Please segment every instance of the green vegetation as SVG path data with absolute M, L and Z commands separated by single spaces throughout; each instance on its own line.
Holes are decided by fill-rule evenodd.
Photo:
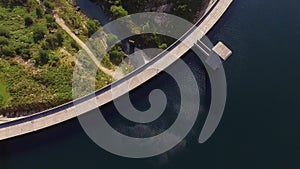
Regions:
M 123 61 L 125 54 L 122 50 L 120 46 L 121 45 L 117 45 L 115 46 L 109 51 L 109 55 L 110 59 L 113 64 L 118 65 Z
M 98 30 L 100 26 L 100 24 L 98 20 L 88 20 L 87 24 L 88 34 L 89 37 L 93 35 L 97 30 L 98 32 Z
M 116 35 L 112 34 L 107 34 L 106 39 L 107 44 L 108 46 L 112 46 L 119 41 L 118 40 L 118 39 Z
M 1 80 L 0 81 L 0 107 L 4 107 L 6 104 L 10 96 L 8 92 L 7 91 L 6 86 L 3 82 L 5 81 Z
M 174 14 L 188 20 L 192 22 L 196 21 L 200 10 L 208 0 L 91 0 L 98 3 L 103 4 L 105 9 L 109 9 L 111 10 L 106 12 L 111 12 L 112 16 L 116 17 L 120 17 L 124 16 L 128 14 L 133 14 L 133 13 L 149 11 L 156 12 L 160 10 L 159 7 L 163 7 L 161 6 L 166 5 L 170 6 L 168 7 L 169 9 L 165 12 L 169 13 Z
M 28 0 L 0 0 L 0 4 L 4 6 L 5 7 L 10 7 L 10 8 L 17 5 L 22 5 L 28 3 Z
M 25 24 L 25 26 L 28 27 L 32 25 L 34 21 L 33 20 L 31 16 L 27 16 L 24 18 Z
M 39 53 L 37 57 L 35 59 L 34 57 L 36 64 L 36 65 L 41 66 L 42 66 L 48 63 L 49 59 L 49 55 L 46 50 L 39 50 Z
M 3 26 L 0 26 L 0 36 L 2 36 L 8 38 L 10 37 L 10 34 L 8 29 Z M 3 18 L 4 17 L 2 13 L 2 16 L 0 12 L 0 17 Z
M 48 0 L 44 0 L 43 2 L 46 8 L 51 9 L 49 10 L 53 10 L 55 6 L 53 2 L 51 2 Z
M 3 47 L 8 45 L 9 43 L 7 38 L 2 36 L 0 36 L 0 44 L 1 46 L 0 47 Z
M 43 9 L 40 7 L 36 7 L 36 15 L 38 19 L 39 19 L 43 18 L 44 14 Z
M 42 102 L 52 102 L 52 104 L 55 104 L 54 100 L 58 100 L 56 94 L 65 90 L 61 90 L 71 85 L 65 85 L 66 82 L 71 83 L 69 74 L 71 73 L 72 69 L 69 69 L 70 73 L 66 71 L 63 65 L 58 67 L 40 70 L 42 72 L 36 73 L 27 71 L 24 67 L 16 63 L 16 61 L 10 60 L 8 61 L 4 60 L 0 60 L 0 73 L 1 77 L 4 77 L 6 84 L 6 89 L 10 94 L 10 100 L 7 104 L 8 107 L 13 107 L 25 104 L 35 103 Z M 44 78 L 52 82 L 48 84 L 43 83 L 45 82 Z M 52 89 L 56 87 L 58 88 L 54 89 L 59 91 L 55 93 Z M 55 83 L 59 80 L 65 83 Z M 54 86 L 59 85 L 61 86 Z
M 87 17 L 80 12 L 77 12 L 74 6 L 69 3 L 68 4 L 68 0 L 61 0 L 59 1 L 57 0 L 52 2 L 54 7 L 53 11 L 57 14 L 64 20 L 66 24 L 81 40 L 86 41 L 87 41 L 89 37 L 99 29 L 100 29 L 100 23 L 96 20 L 92 20 Z M 69 1 L 73 1 L 75 0 L 71 0 Z
M 110 56 L 111 55 L 107 54 L 102 58 L 101 63 L 102 65 L 107 68 L 113 70 L 115 70 L 116 67 L 112 62 L 110 58 Z
M 36 25 L 33 31 L 33 39 L 35 43 L 37 43 L 43 39 L 47 32 L 48 31 L 46 25 L 42 24 L 38 24 L 40 25 Z
M 166 43 L 161 43 L 163 44 L 159 45 L 159 48 L 164 50 L 168 48 L 166 47 L 168 47 Z
M 30 114 L 56 106 L 71 100 L 72 98 L 72 82 L 74 67 L 76 59 L 74 56 L 80 49 L 77 43 L 63 30 L 58 26 L 52 14 L 55 13 L 64 20 L 66 24 L 81 40 L 85 41 L 98 30 L 101 29 L 99 22 L 88 18 L 76 9 L 72 4 L 73 0 L 41 0 L 47 9 L 46 13 L 36 0 L 0 0 L 0 17 L 1 21 L 0 28 L 0 114 L 5 112 L 5 115 L 10 117 Z M 170 0 L 165 1 L 155 0 L 122 0 L 94 0 L 102 3 L 106 10 L 105 10 L 113 19 L 125 16 L 132 13 L 147 11 L 157 11 L 159 6 L 167 4 L 172 6 L 170 12 L 185 18 L 191 21 L 195 18 L 195 14 L 206 0 L 200 1 Z M 132 38 L 140 48 L 153 47 L 158 47 L 162 49 L 166 49 L 168 45 L 175 40 L 155 34 L 136 36 Z M 113 69 L 123 61 L 125 54 L 122 50 L 119 42 L 104 57 L 101 62 L 106 68 Z M 94 80 L 96 88 L 100 88 L 112 82 L 112 78 L 99 70 Z M 102 46 L 115 44 L 118 40 L 116 36 L 109 34 L 105 42 L 96 40 L 99 44 L 95 46 L 99 52 L 104 50 Z M 138 25 L 130 24 L 125 26 L 129 27 L 133 32 L 138 33 L 145 29 L 149 29 L 151 25 Z M 126 63 L 121 65 L 121 69 L 127 74 L 131 72 L 133 68 L 130 64 Z
M 104 11 L 111 16 L 112 19 L 114 19 L 125 16 L 131 14 L 141 12 L 165 12 L 176 15 L 185 19 L 191 22 L 196 22 L 200 16 L 202 7 L 209 1 L 207 0 L 91 0 L 102 5 Z M 131 38 L 137 42 L 139 48 L 149 48 L 149 47 L 165 49 L 174 42 L 174 39 L 158 35 L 153 34 L 151 35 L 142 35 L 139 37 Z M 141 29 L 149 29 L 149 25 L 146 24 L 141 27 L 137 26 L 131 25 L 131 30 L 138 35 Z
M 0 17 L 1 21 L 0 28 L 0 113 L 6 113 L 5 115 L 11 117 L 30 114 L 50 108 L 72 100 L 72 81 L 75 62 L 75 55 L 80 48 L 74 40 L 63 30 L 57 25 L 52 15 L 45 13 L 44 9 L 38 4 L 36 0 L 0 0 Z M 65 22 L 73 27 L 70 28 L 79 28 L 80 39 L 87 39 L 88 35 L 92 34 L 100 28 L 99 22 L 87 18 L 80 13 L 76 13 L 72 6 L 66 0 L 56 1 L 44 0 L 45 7 L 61 13 L 63 8 L 56 7 L 58 4 L 62 5 L 66 4 L 65 9 L 70 12 L 64 14 L 65 18 L 74 18 Z M 100 71 L 97 74 L 96 88 L 100 88 L 112 82 L 111 77 Z M 71 22 L 71 21 L 79 21 L 77 25 Z M 112 64 L 108 60 L 106 65 Z
M 115 17 L 113 18 L 118 18 L 123 17 L 128 15 L 128 12 L 121 6 L 112 5 L 110 8 L 110 12 L 111 11 L 113 16 Z

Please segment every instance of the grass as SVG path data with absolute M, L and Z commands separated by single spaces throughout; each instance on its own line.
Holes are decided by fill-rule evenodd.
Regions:
M 9 39 L 9 45 L 10 47 L 15 49 L 15 51 L 18 46 L 23 47 L 25 47 L 25 45 L 29 45 L 26 47 L 30 47 L 30 51 L 34 56 L 41 47 L 41 44 L 37 44 L 33 42 L 33 33 L 34 25 L 29 27 L 25 27 L 24 22 L 24 15 L 27 15 L 33 17 L 31 18 L 36 18 L 34 10 L 33 10 L 28 13 L 24 7 L 22 6 L 16 6 L 12 9 L 0 7 L 1 26 L 4 27 L 9 30 L 11 36 Z M 35 24 L 38 23 L 41 25 L 45 25 L 47 24 L 45 19 L 35 19 Z
M 36 10 L 39 6 L 36 0 L 29 0 L 30 4 L 30 7 L 21 5 L 10 7 L 5 7 L 0 4 L 0 16 L 1 22 L 0 27 L 7 29 L 10 35 L 7 39 L 9 43 L 7 46 L 14 51 L 14 56 L 0 55 L 0 110 L 5 107 L 17 109 L 24 107 L 21 105 L 26 105 L 42 103 L 46 103 L 50 105 L 55 106 L 67 101 L 72 100 L 72 81 L 75 62 L 75 56 L 78 52 L 78 49 L 74 47 L 74 40 L 54 22 L 50 28 L 46 18 L 47 17 L 38 18 L 36 14 Z M 39 57 L 39 51 L 43 48 L 49 35 L 54 34 L 59 31 L 62 32 L 64 41 L 63 41 L 62 45 L 52 49 L 44 49 L 50 57 L 50 61 L 44 65 L 34 65 L 35 58 Z M 33 35 L 34 30 L 38 25 L 44 27 L 47 31 L 43 39 L 38 42 L 34 42 Z M 111 83 L 111 77 L 99 71 L 96 78 L 99 79 L 96 86 L 99 88 Z M 33 20 L 33 25 L 26 27 L 25 25 L 24 18 L 29 15 Z M 25 60 L 22 54 L 18 54 L 17 50 L 27 50 L 29 55 Z M 62 0 L 61 3 L 66 4 L 66 0 Z M 21 62 L 16 58 L 21 58 Z
M 5 7 L 0 4 L 0 29 L 4 28 L 9 31 L 9 36 L 5 37 L 1 37 L 5 47 L 9 48 L 14 53 L 9 55 L 4 52 L 1 44 L 0 49 L 0 111 L 13 114 L 17 112 L 33 113 L 62 104 L 73 99 L 72 94 L 72 84 L 74 68 L 77 54 L 80 47 L 75 43 L 73 39 L 54 22 L 49 19 L 49 15 L 44 14 L 39 18 L 36 13 L 36 8 L 40 8 L 39 4 L 34 0 L 28 0 L 29 4 L 25 5 L 19 5 L 11 7 Z M 80 12 L 76 12 L 74 8 L 64 0 L 59 1 L 54 1 L 55 7 L 54 11 L 67 21 L 65 23 L 73 29 L 78 29 L 80 38 L 85 42 L 88 38 L 87 22 L 90 20 Z M 113 82 L 113 78 L 98 69 L 98 71 L 94 80 L 96 89 L 101 88 Z M 34 39 L 34 32 L 36 33 L 37 26 L 45 29 L 45 35 L 38 40 Z M 48 41 L 54 38 L 60 32 L 64 40 L 61 44 L 57 42 L 55 47 Z M 102 60 L 102 64 L 109 69 L 115 69 L 115 67 L 111 62 L 108 55 Z M 25 26 L 24 18 L 29 16 L 33 20 L 33 24 L 29 26 Z M 103 43 L 95 44 L 99 51 L 103 51 Z M 47 53 L 49 61 L 44 63 L 44 56 L 41 56 L 41 53 Z M 41 61 L 42 57 L 43 62 L 34 62 Z
M 41 100 L 47 99 L 51 99 L 52 97 L 46 86 L 41 85 L 43 84 L 37 82 L 34 78 L 34 74 L 31 72 L 26 71 L 26 69 L 22 66 L 15 63 L 14 61 L 0 60 L 0 77 L 4 77 L 6 86 L 6 91 L 9 92 L 10 98 L 8 101 L 6 105 L 9 106 L 15 106 L 21 104 L 40 101 Z
M 3 80 L 0 80 L 0 106 L 4 106 L 2 107 L 6 106 L 6 104 L 8 101 L 10 97 L 10 94 L 7 92 L 6 85 Z

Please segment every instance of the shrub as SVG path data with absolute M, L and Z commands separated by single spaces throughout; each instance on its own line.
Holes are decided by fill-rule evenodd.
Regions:
M 159 45 L 159 48 L 164 50 L 168 48 L 166 47 L 168 47 L 166 43 L 161 43 L 163 44 Z
M 47 23 L 47 27 L 49 30 L 53 29 L 57 29 L 58 27 L 56 23 L 54 22 L 50 23 Z
M 49 64 L 52 66 L 56 66 L 57 61 L 58 63 L 59 57 L 56 55 L 50 55 L 49 58 Z
M 30 50 L 26 48 L 22 49 L 21 48 L 20 54 L 23 59 L 26 60 L 30 59 Z
M 9 56 L 14 56 L 15 54 L 14 50 L 11 48 L 7 46 L 2 46 L 0 49 L 0 55 Z
M 78 44 L 72 39 L 71 42 L 71 47 L 77 50 L 77 52 L 80 48 Z
M 114 66 L 110 60 L 109 56 L 110 58 L 109 54 L 106 54 L 101 61 L 101 64 L 105 67 L 109 69 L 114 69 Z
M 64 41 L 64 37 L 62 31 L 59 31 L 55 33 L 56 39 L 59 46 L 63 46 L 62 45 Z
M 119 65 L 122 61 L 124 56 L 124 52 L 119 48 L 121 47 L 115 46 L 117 47 L 113 47 L 109 53 L 111 62 L 115 65 Z
M 3 26 L 1 24 L 0 29 L 0 36 L 3 36 L 9 38 L 10 36 L 10 32 L 7 30 L 9 29 L 7 29 Z
M 43 25 L 40 25 L 36 26 L 33 32 L 33 37 L 35 43 L 36 41 L 36 43 L 44 38 L 45 34 L 46 34 L 47 30 Z
M 44 3 L 45 7 L 51 10 L 55 9 L 54 8 L 54 4 L 53 3 L 48 1 L 49 0 L 46 0 L 42 3 Z
M 6 37 L 0 36 L 0 46 L 7 46 L 9 43 L 8 39 Z
M 47 23 L 50 23 L 55 22 L 55 18 L 51 15 L 50 14 L 46 14 L 45 16 Z
M 48 35 L 47 40 L 46 38 L 46 43 L 43 43 L 42 46 L 43 49 L 55 49 L 60 46 L 62 46 L 64 40 L 63 33 L 60 31 L 59 31 L 54 34 L 52 34 Z
M 31 16 L 27 16 L 24 18 L 25 24 L 25 26 L 28 27 L 32 25 L 33 24 L 33 20 Z
M 30 48 L 28 44 L 19 43 L 15 43 L 14 45 L 14 49 L 17 55 L 20 55 L 23 59 L 28 60 L 30 57 L 30 52 L 29 48 Z
M 43 18 L 43 9 L 42 11 L 41 7 L 37 7 L 36 10 L 36 14 L 39 19 Z
M 176 10 L 177 11 L 183 13 L 187 11 L 188 5 L 186 4 L 181 4 L 183 5 L 179 5 Z
M 88 36 L 92 36 L 98 29 L 100 25 L 99 21 L 97 20 L 88 20 L 87 25 L 88 32 Z
M 58 45 L 58 41 L 55 35 L 51 34 L 47 37 L 46 42 L 47 47 L 49 47 L 51 49 L 55 49 Z
M 48 51 L 44 50 L 39 50 L 39 54 L 38 57 L 35 58 L 36 64 L 36 65 L 41 66 L 42 66 L 48 63 L 49 59 L 49 56 Z
M 121 6 L 112 5 L 110 9 L 110 10 L 115 18 L 124 17 L 122 16 L 127 16 L 128 14 L 128 12 Z

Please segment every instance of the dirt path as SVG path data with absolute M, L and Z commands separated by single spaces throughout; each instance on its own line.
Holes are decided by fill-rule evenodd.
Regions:
M 120 79 L 125 76 L 122 72 L 118 72 L 116 73 L 113 71 L 108 69 L 101 65 L 101 64 L 93 53 L 87 46 L 86 44 L 77 37 L 65 23 L 63 19 L 58 16 L 58 15 L 54 13 L 52 14 L 55 19 L 55 22 L 77 43 L 88 55 L 101 71 L 102 71 L 108 75 L 112 77 L 116 80 Z M 45 9 L 46 9 L 45 7 L 40 0 L 37 0 L 38 3 Z
M 66 32 L 72 37 L 75 41 L 88 55 L 98 67 L 100 70 L 109 75 L 113 77 L 115 76 L 114 73 L 114 71 L 108 69 L 102 66 L 101 64 L 96 57 L 92 52 L 86 45 L 86 44 L 79 39 L 70 29 L 65 23 L 63 19 L 62 19 L 56 14 L 53 15 L 57 24 Z

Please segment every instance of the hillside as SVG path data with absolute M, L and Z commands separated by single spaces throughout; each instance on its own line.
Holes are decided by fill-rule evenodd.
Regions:
M 122 16 L 127 14 L 131 14 L 141 12 L 164 12 L 176 15 L 177 16 L 181 17 L 191 22 L 196 22 L 199 18 L 201 14 L 200 13 L 201 9 L 210 1 L 208 0 L 90 0 L 97 3 L 98 3 L 103 6 L 103 9 L 110 12 L 113 17 L 117 17 Z
M 77 55 L 80 47 L 55 21 L 54 14 L 57 14 L 74 34 L 84 42 L 95 32 L 101 28 L 99 21 L 90 19 L 81 12 L 76 7 L 74 0 L 40 0 L 47 10 L 35 0 L 0 0 L 0 17 L 1 21 L 0 26 L 0 114 L 10 117 L 15 117 L 32 114 L 64 103 L 73 99 L 72 96 L 72 83 L 73 73 Z M 199 12 L 203 6 L 207 3 L 207 0 L 198 1 L 192 0 L 156 0 L 152 1 L 148 0 L 91 0 L 100 4 L 108 16 L 112 19 L 118 18 L 132 13 L 148 11 L 155 11 L 171 13 L 184 18 L 192 22 L 199 17 Z M 158 35 L 141 35 L 132 38 L 140 49 L 151 47 L 165 49 L 169 45 L 174 42 L 174 39 Z M 126 55 L 121 48 L 121 44 L 118 44 L 109 52 L 102 61 L 103 66 L 113 70 L 122 62 Z M 111 83 L 113 81 L 112 77 L 99 70 L 96 77 L 96 90 Z M 123 70 L 126 74 L 133 70 L 130 64 L 124 64 Z M 112 35 L 107 35 L 107 43 L 117 38 Z
M 15 0 L 3 1 L 0 2 L 0 80 L 0 112 L 7 116 L 13 116 L 27 115 L 59 105 L 68 101 L 72 100 L 72 79 L 75 62 L 75 57 L 80 48 L 74 40 L 57 25 L 52 15 L 47 13 L 35 0 Z M 50 9 L 71 18 L 65 22 L 71 26 L 72 30 L 79 29 L 79 37 L 84 40 L 88 38 L 89 34 L 87 23 L 94 22 L 80 13 L 75 14 L 76 10 L 70 10 L 73 8 L 66 0 L 62 0 L 59 4 L 63 3 L 69 10 L 65 11 L 54 2 L 44 1 L 45 5 Z M 111 78 L 103 73 L 99 72 L 97 86 L 99 88 L 111 83 Z M 74 19 L 80 21 L 80 25 L 75 26 L 70 22 Z

